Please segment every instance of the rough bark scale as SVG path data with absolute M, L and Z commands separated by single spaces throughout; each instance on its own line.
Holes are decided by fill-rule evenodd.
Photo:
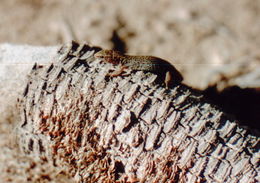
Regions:
M 233 182 L 249 183 L 259 181 L 259 138 L 240 126 L 235 121 L 207 102 L 198 94 L 184 85 L 177 85 L 169 90 L 158 84 L 156 75 L 150 73 L 136 72 L 128 76 L 109 79 L 104 77 L 112 66 L 93 59 L 93 53 L 99 49 L 74 43 L 61 47 L 53 63 L 47 67 L 35 66 L 30 73 L 28 84 L 20 101 L 22 121 L 18 130 L 20 145 L 25 153 L 48 161 L 52 161 L 54 166 L 66 168 L 80 182 Z

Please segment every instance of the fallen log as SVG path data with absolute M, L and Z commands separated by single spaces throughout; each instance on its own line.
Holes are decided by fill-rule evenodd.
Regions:
M 240 126 L 238 122 L 204 99 L 202 95 L 183 84 L 177 84 L 169 90 L 163 86 L 156 74 L 139 71 L 126 76 L 107 79 L 106 75 L 113 66 L 94 59 L 93 54 L 101 49 L 73 42 L 60 48 L 52 63 L 47 66 L 35 65 L 30 73 L 27 85 L 19 101 L 21 113 L 21 122 L 17 130 L 20 146 L 25 153 L 31 156 L 53 162 L 53 167 L 64 168 L 79 182 L 241 182 L 246 183 L 259 181 L 259 137 L 250 130 Z

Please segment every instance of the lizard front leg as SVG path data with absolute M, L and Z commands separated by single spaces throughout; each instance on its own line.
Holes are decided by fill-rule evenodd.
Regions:
M 122 74 L 127 67 L 123 66 L 120 66 L 119 68 L 111 73 L 106 74 L 111 77 L 114 77 L 122 75 Z

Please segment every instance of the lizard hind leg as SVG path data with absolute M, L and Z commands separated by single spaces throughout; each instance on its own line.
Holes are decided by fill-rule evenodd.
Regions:
M 182 75 L 178 72 L 174 73 L 170 71 L 167 71 L 165 75 L 165 80 L 164 80 L 166 87 L 166 88 L 170 88 L 174 86 L 176 84 L 181 83 L 181 82 L 183 79 Z
M 167 71 L 165 75 L 165 80 L 164 80 L 166 87 L 167 88 L 171 87 L 172 83 L 172 75 L 170 71 Z

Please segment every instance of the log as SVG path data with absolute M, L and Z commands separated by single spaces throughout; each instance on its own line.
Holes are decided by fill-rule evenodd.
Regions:
M 30 74 L 23 94 L 19 99 L 21 115 L 20 123 L 17 132 L 20 146 L 24 153 L 36 158 L 40 158 L 52 163 L 54 167 L 67 170 L 77 182 L 192 182 L 237 182 L 250 183 L 259 181 L 259 134 L 239 125 L 238 121 L 226 114 L 206 100 L 201 94 L 185 85 L 176 83 L 174 87 L 170 89 L 165 88 L 156 74 L 138 71 L 126 76 L 109 78 L 105 76 L 113 66 L 95 59 L 92 55 L 101 48 L 73 42 L 60 48 L 52 63 L 46 66 L 35 64 Z

